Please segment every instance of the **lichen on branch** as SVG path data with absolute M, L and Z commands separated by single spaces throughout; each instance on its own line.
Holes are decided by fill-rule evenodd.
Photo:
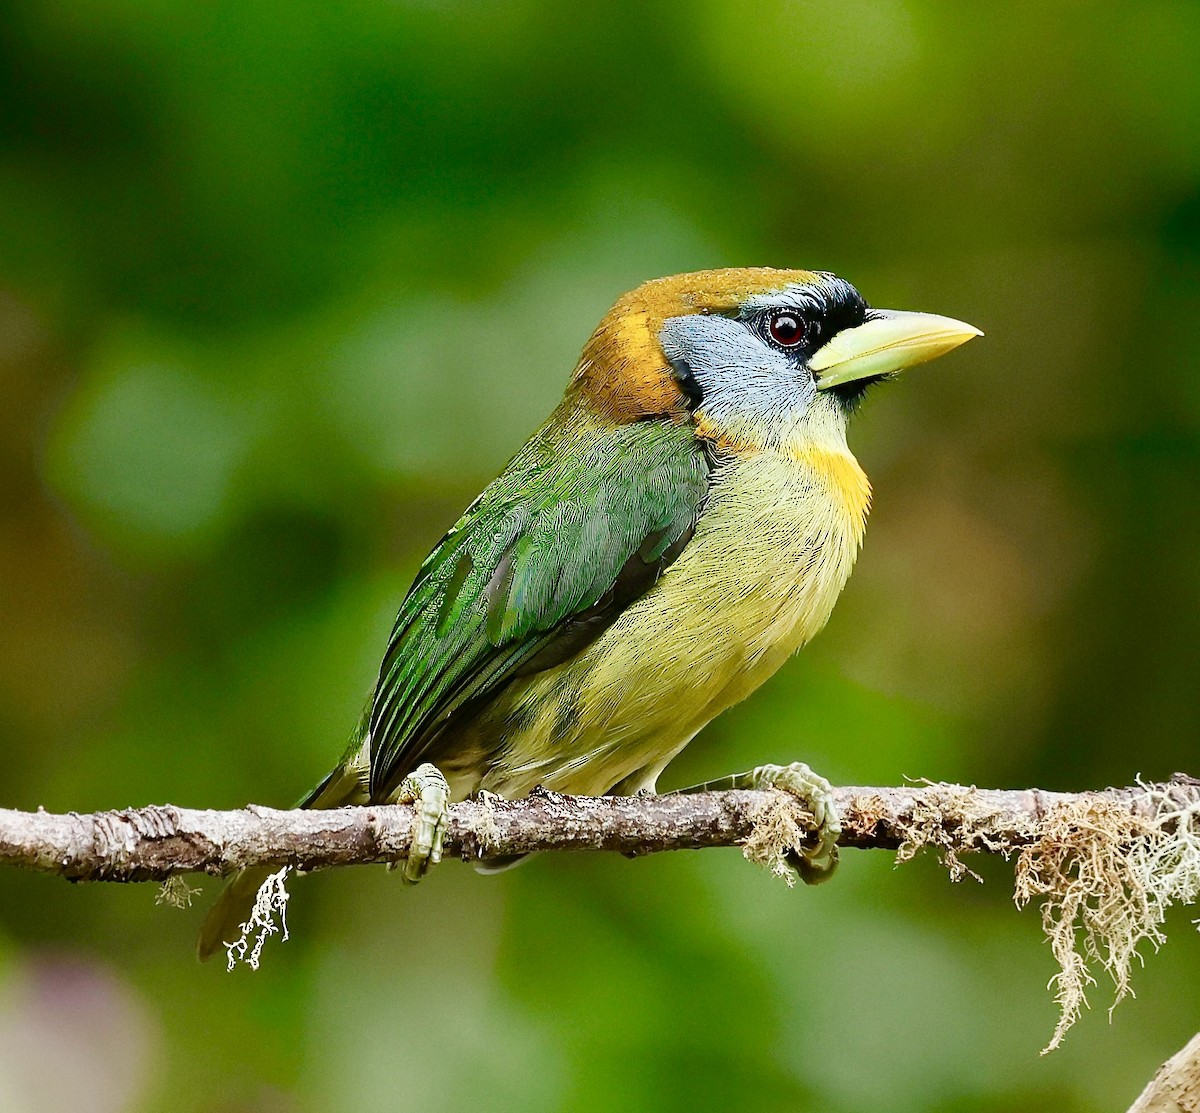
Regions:
M 929 849 L 939 856 L 954 881 L 976 876 L 963 859 L 974 852 L 1015 858 L 1015 898 L 1020 906 L 1037 901 L 1059 971 L 1052 983 L 1062 1015 L 1047 1050 L 1057 1046 L 1080 1012 L 1100 970 L 1115 983 L 1115 1004 L 1130 992 L 1130 971 L 1140 945 L 1161 946 L 1166 909 L 1200 900 L 1200 781 L 1178 774 L 1170 782 L 1083 793 L 985 789 L 927 782 L 898 787 L 834 789 L 842 824 L 841 847 L 891 849 L 902 863 Z M 0 864 L 58 874 L 72 880 L 165 882 L 188 873 L 222 874 L 252 866 L 271 867 L 272 875 L 246 928 L 243 958 L 256 964 L 277 916 L 282 934 L 288 870 L 304 872 L 341 865 L 395 862 L 407 856 L 415 817 L 409 805 L 379 805 L 323 811 L 282 811 L 254 806 L 221 813 L 160 806 L 84 815 L 0 810 Z M 635 855 L 671 850 L 737 846 L 750 858 L 791 882 L 788 857 L 814 830 L 813 818 L 788 794 L 767 789 L 633 797 L 569 797 L 538 790 L 525 799 L 507 801 L 492 797 L 452 805 L 444 854 L 469 861 L 553 850 L 609 850 Z M 173 884 L 164 899 L 180 904 L 184 890 Z
M 1040 898 L 1044 931 L 1061 970 L 1051 981 L 1061 1016 L 1045 1052 L 1055 1049 L 1087 1003 L 1086 989 L 1097 982 L 1091 968 L 1098 967 L 1111 978 L 1116 991 L 1110 1011 L 1131 992 L 1131 969 L 1141 943 L 1148 942 L 1155 951 L 1167 940 L 1162 926 L 1169 906 L 1195 904 L 1200 896 L 1200 800 L 1183 801 L 1171 786 L 1144 785 L 1140 809 L 1097 793 L 1058 803 L 1041 821 L 1036 838 L 1020 849 L 1015 869 L 1015 898 L 1019 908 Z

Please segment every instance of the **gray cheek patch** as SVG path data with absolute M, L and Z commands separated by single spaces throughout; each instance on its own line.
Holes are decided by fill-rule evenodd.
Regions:
M 770 345 L 743 322 L 715 315 L 689 315 L 667 319 L 659 334 L 660 343 L 687 390 L 690 378 L 700 403 L 699 410 L 717 420 L 772 420 L 787 412 L 806 408 L 816 391 L 809 371 Z

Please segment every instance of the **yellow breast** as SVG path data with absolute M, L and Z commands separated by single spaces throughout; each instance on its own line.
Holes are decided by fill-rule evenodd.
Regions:
M 516 685 L 496 711 L 523 727 L 506 738 L 501 759 L 481 786 L 508 795 L 524 793 L 539 783 L 561 791 L 594 794 L 651 786 L 667 762 L 712 718 L 753 691 L 825 624 L 852 568 L 862 538 L 869 501 L 869 484 L 851 453 L 835 440 L 833 444 L 808 441 L 768 451 L 745 451 L 732 455 L 714 474 L 711 495 L 690 544 L 649 593 L 632 606 L 581 657 Z

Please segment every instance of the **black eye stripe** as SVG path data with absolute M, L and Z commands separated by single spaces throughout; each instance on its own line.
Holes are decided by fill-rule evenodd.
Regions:
M 825 281 L 807 288 L 788 292 L 774 305 L 757 305 L 742 318 L 774 347 L 792 353 L 800 351 L 810 354 L 841 330 L 862 324 L 869 316 L 869 308 L 856 289 L 843 280 L 827 275 Z M 784 317 L 794 318 L 801 323 L 804 331 L 798 340 L 787 334 L 788 339 L 781 339 L 774 326 Z

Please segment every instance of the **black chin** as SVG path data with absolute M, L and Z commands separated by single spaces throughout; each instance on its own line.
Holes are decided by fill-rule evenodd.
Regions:
M 889 380 L 894 377 L 890 374 L 884 374 L 860 379 L 831 388 L 830 392 L 837 397 L 840 403 L 847 413 L 852 413 L 859 408 L 867 394 L 875 385 Z

